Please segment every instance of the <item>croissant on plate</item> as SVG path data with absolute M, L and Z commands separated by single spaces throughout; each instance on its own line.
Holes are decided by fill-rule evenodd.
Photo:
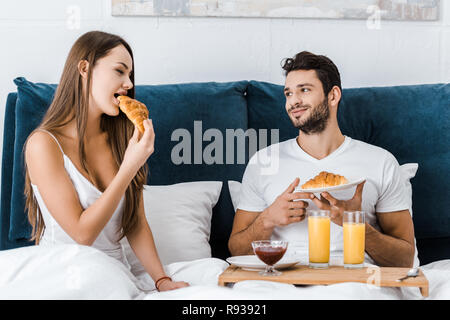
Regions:
M 148 118 L 149 114 L 147 107 L 142 103 L 138 101 L 127 96 L 120 96 L 117 98 L 119 101 L 119 106 L 123 113 L 124 112 L 128 119 L 132 121 L 135 126 L 137 126 L 140 132 L 144 133 L 145 129 L 144 128 L 143 121 Z
M 309 180 L 301 186 L 303 190 L 304 189 L 320 188 L 340 185 L 348 183 L 348 180 L 343 176 L 331 173 L 324 171 L 322 171 L 317 175 L 313 178 Z

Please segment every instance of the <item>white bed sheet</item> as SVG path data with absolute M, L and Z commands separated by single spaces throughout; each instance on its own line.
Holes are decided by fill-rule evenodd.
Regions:
M 429 299 L 433 300 L 450 299 L 450 260 L 441 260 L 420 267 L 429 281 L 429 296 L 425 298 L 421 295 L 419 288 L 405 288 L 379 287 L 361 283 L 346 283 L 323 286 L 319 285 L 311 286 L 298 286 L 270 281 L 257 281 L 253 280 L 238 282 L 231 287 L 218 287 L 217 282 L 220 272 L 216 275 L 210 274 L 204 284 L 200 283 L 190 287 L 168 292 L 156 292 L 145 295 L 144 299 L 152 300 L 157 299 L 216 300 L 315 300 L 344 300 L 348 299 L 367 300 L 416 300 Z M 175 275 L 178 280 L 187 279 L 191 276 L 202 271 L 208 263 L 210 268 L 218 269 L 221 265 L 214 261 L 203 260 L 201 269 L 195 262 L 186 263 L 185 269 Z
M 0 251 L 0 299 L 97 299 L 154 300 L 165 299 L 198 300 L 237 300 L 344 299 L 423 299 L 418 288 L 381 288 L 359 283 L 347 283 L 324 286 L 296 286 L 268 281 L 245 281 L 237 283 L 232 287 L 219 287 L 217 283 L 219 275 L 229 266 L 227 262 L 214 258 L 208 258 L 185 262 L 178 262 L 165 266 L 166 272 L 175 280 L 181 280 L 190 283 L 191 287 L 165 292 L 158 292 L 153 289 L 151 281 L 147 281 L 149 291 L 141 291 L 139 284 L 147 275 L 133 275 L 124 264 L 91 247 L 75 245 L 57 245 L 52 247 L 36 246 Z M 450 299 L 450 260 L 440 260 L 421 267 L 429 282 L 429 299 Z
M 137 288 L 133 280 L 133 276 L 124 264 L 100 251 L 92 247 L 66 244 L 68 245 L 38 246 L 33 246 L 0 251 L 0 299 L 118 299 L 122 300 L 141 299 L 146 295 Z

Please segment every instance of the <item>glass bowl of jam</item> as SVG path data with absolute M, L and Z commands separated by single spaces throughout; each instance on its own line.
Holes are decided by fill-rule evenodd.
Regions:
M 260 275 L 267 276 L 277 276 L 282 274 L 279 270 L 274 269 L 274 265 L 283 257 L 287 249 L 288 245 L 288 241 L 276 240 L 258 240 L 252 242 L 253 250 L 255 254 L 266 266 L 265 270 L 260 272 Z

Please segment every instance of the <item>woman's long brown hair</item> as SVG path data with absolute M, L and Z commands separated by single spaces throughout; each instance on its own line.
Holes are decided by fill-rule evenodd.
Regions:
M 132 72 L 130 79 L 134 87 L 128 91 L 127 95 L 134 98 L 135 94 L 134 83 L 134 63 L 132 50 L 125 40 L 116 35 L 98 31 L 91 31 L 81 36 L 74 44 L 70 51 L 64 67 L 62 75 L 53 100 L 40 125 L 30 135 L 25 143 L 25 147 L 29 138 L 36 130 L 43 129 L 50 132 L 65 125 L 75 119 L 78 138 L 78 152 L 82 167 L 88 173 L 92 182 L 92 173 L 87 165 L 85 150 L 85 140 L 78 137 L 85 137 L 88 113 L 88 104 L 91 84 L 92 70 L 98 60 L 108 54 L 110 50 L 120 45 L 124 46 L 130 54 L 133 61 Z M 108 133 L 109 144 L 115 161 L 118 167 L 121 165 L 126 148 L 134 130 L 134 126 L 126 117 L 124 113 L 119 111 L 119 115 L 114 117 L 103 114 L 101 121 L 101 129 Z M 120 239 L 132 232 L 137 224 L 138 218 L 137 212 L 143 187 L 146 181 L 148 169 L 147 163 L 138 172 L 126 190 L 124 210 L 122 218 Z M 32 227 L 31 240 L 38 244 L 45 228 L 44 221 L 32 188 L 25 160 L 25 184 L 26 208 L 28 212 L 28 219 Z M 78 62 L 85 59 L 89 64 L 86 86 L 83 94 L 82 78 L 78 69 Z

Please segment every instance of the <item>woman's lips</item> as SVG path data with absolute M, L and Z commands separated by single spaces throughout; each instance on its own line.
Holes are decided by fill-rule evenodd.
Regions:
M 113 100 L 115 105 L 119 106 L 120 101 L 118 100 L 118 96 L 120 95 L 116 94 L 113 96 Z

